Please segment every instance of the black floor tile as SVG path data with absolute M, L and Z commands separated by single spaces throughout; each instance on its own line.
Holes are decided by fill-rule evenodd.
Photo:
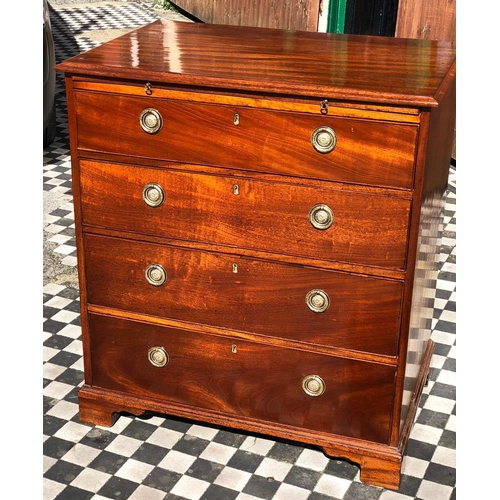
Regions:
M 121 455 L 105 451 L 102 451 L 88 466 L 88 467 L 101 472 L 109 474 L 114 474 L 123 466 L 127 459 Z
M 359 499 L 368 500 L 378 500 L 382 493 L 382 489 L 359 483 L 353 483 L 349 488 L 346 493 L 343 497 L 343 500 L 361 500 Z
M 316 485 L 322 474 L 320 472 L 298 466 L 293 466 L 285 478 L 283 482 L 291 484 L 302 488 L 307 489 L 312 491 Z
M 223 465 L 199 458 L 193 462 L 193 463 L 187 471 L 187 475 L 194 477 L 198 479 L 212 483 L 217 478 L 224 467 Z
M 135 482 L 116 476 L 112 476 L 104 485 L 98 492 L 99 495 L 107 497 L 107 498 L 119 500 L 124 499 L 128 499 L 137 488 L 138 488 L 139 484 Z
M 74 447 L 74 443 L 52 436 L 50 436 L 43 444 L 43 455 L 49 457 L 53 458 L 58 459 L 62 458 L 70 449 Z
M 433 482 L 450 486 L 454 486 L 456 483 L 456 469 L 440 464 L 434 463 L 430 463 L 426 471 L 424 478 L 425 480 Z
M 52 466 L 45 474 L 46 478 L 60 483 L 67 484 L 71 483 L 83 470 L 84 468 L 80 466 L 67 462 L 63 460 L 60 460 Z
M 281 483 L 277 481 L 271 480 L 262 476 L 254 475 L 250 479 L 243 490 L 243 492 L 257 497 L 260 499 L 271 500 L 279 487 Z
M 92 492 L 80 489 L 72 486 L 69 486 L 63 490 L 56 498 L 56 500 L 89 500 L 95 496 Z
M 199 500 L 234 500 L 239 494 L 239 492 L 215 484 L 211 484 Z
M 241 450 L 237 450 L 231 458 L 227 464 L 230 467 L 252 473 L 255 472 L 263 460 L 262 456 L 245 451 Z
M 153 465 L 157 465 L 164 459 L 166 454 L 168 453 L 169 449 L 146 442 L 142 444 L 132 456 L 132 458 L 141 462 Z
M 143 481 L 142 484 L 161 491 L 165 492 L 169 492 L 181 478 L 182 474 L 156 467 Z

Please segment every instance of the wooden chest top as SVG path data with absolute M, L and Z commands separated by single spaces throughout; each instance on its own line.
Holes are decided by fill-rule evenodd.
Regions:
M 158 20 L 153 23 L 64 62 L 56 68 L 69 74 L 82 74 L 109 78 L 128 79 L 236 90 L 300 96 L 322 96 L 326 98 L 353 102 L 432 107 L 437 106 L 446 87 L 445 81 L 453 78 L 455 73 L 455 45 L 448 42 L 303 32 Z

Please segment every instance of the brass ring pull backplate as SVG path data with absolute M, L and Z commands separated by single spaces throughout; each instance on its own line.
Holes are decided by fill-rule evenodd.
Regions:
M 153 183 L 149 183 L 144 186 L 142 194 L 144 200 L 146 204 L 154 208 L 160 206 L 164 201 L 165 196 L 162 188 L 159 184 Z
M 154 347 L 148 350 L 148 359 L 153 366 L 158 367 L 162 367 L 167 365 L 169 361 L 169 357 L 168 354 L 163 347 Z
M 151 264 L 146 267 L 145 274 L 146 279 L 151 285 L 156 286 L 160 286 L 164 284 L 167 280 L 167 273 L 161 265 L 157 264 Z
M 311 143 L 315 150 L 320 153 L 325 154 L 330 153 L 336 147 L 337 141 L 337 137 L 335 131 L 331 128 L 327 126 L 320 126 L 314 130 L 311 136 Z
M 330 300 L 328 294 L 324 291 L 320 289 L 313 289 L 308 292 L 306 296 L 306 303 L 310 310 L 316 313 L 320 313 L 325 312 L 329 308 L 330 304 Z
M 320 376 L 316 375 L 308 375 L 302 379 L 302 387 L 305 393 L 310 396 L 316 397 L 321 395 L 325 392 L 326 388 L 326 384 Z
M 158 110 L 151 108 L 146 108 L 141 112 L 140 117 L 140 124 L 144 131 L 150 134 L 157 133 L 162 127 L 162 117 Z
M 310 209 L 309 216 L 309 221 L 316 229 L 323 230 L 327 229 L 331 227 L 334 221 L 334 216 L 333 212 L 328 205 L 322 204 L 317 204 Z

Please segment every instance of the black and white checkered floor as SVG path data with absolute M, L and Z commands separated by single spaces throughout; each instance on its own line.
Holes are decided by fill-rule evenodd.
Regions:
M 449 187 L 432 337 L 436 345 L 431 367 L 430 382 L 424 391 L 403 464 L 401 486 L 398 492 L 365 485 L 359 481 L 359 467 L 346 461 L 327 458 L 320 450 L 291 443 L 156 414 L 141 417 L 121 416 L 112 428 L 102 428 L 80 423 L 78 417 L 77 392 L 83 381 L 83 371 L 78 289 L 73 281 L 53 280 L 44 284 L 44 367 L 44 500 L 128 499 L 133 500 L 333 500 L 451 500 L 455 500 L 456 467 L 455 298 L 456 281 L 455 232 L 456 170 L 450 165 Z M 53 145 L 44 150 L 44 190 L 61 193 L 62 205 L 45 215 L 44 228 L 65 276 L 76 275 L 76 257 L 65 93 L 62 76 L 58 75 L 57 102 L 57 136 Z M 122 28 L 140 26 L 156 19 L 156 14 L 132 2 L 124 5 L 66 8 L 51 12 L 58 62 L 97 44 L 78 35 L 83 29 Z

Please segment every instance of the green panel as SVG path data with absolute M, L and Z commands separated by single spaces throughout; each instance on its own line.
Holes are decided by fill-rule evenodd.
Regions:
M 346 4 L 347 0 L 330 0 L 329 3 L 328 21 L 327 26 L 327 32 L 332 33 L 344 33 L 344 29 L 346 9 Z

